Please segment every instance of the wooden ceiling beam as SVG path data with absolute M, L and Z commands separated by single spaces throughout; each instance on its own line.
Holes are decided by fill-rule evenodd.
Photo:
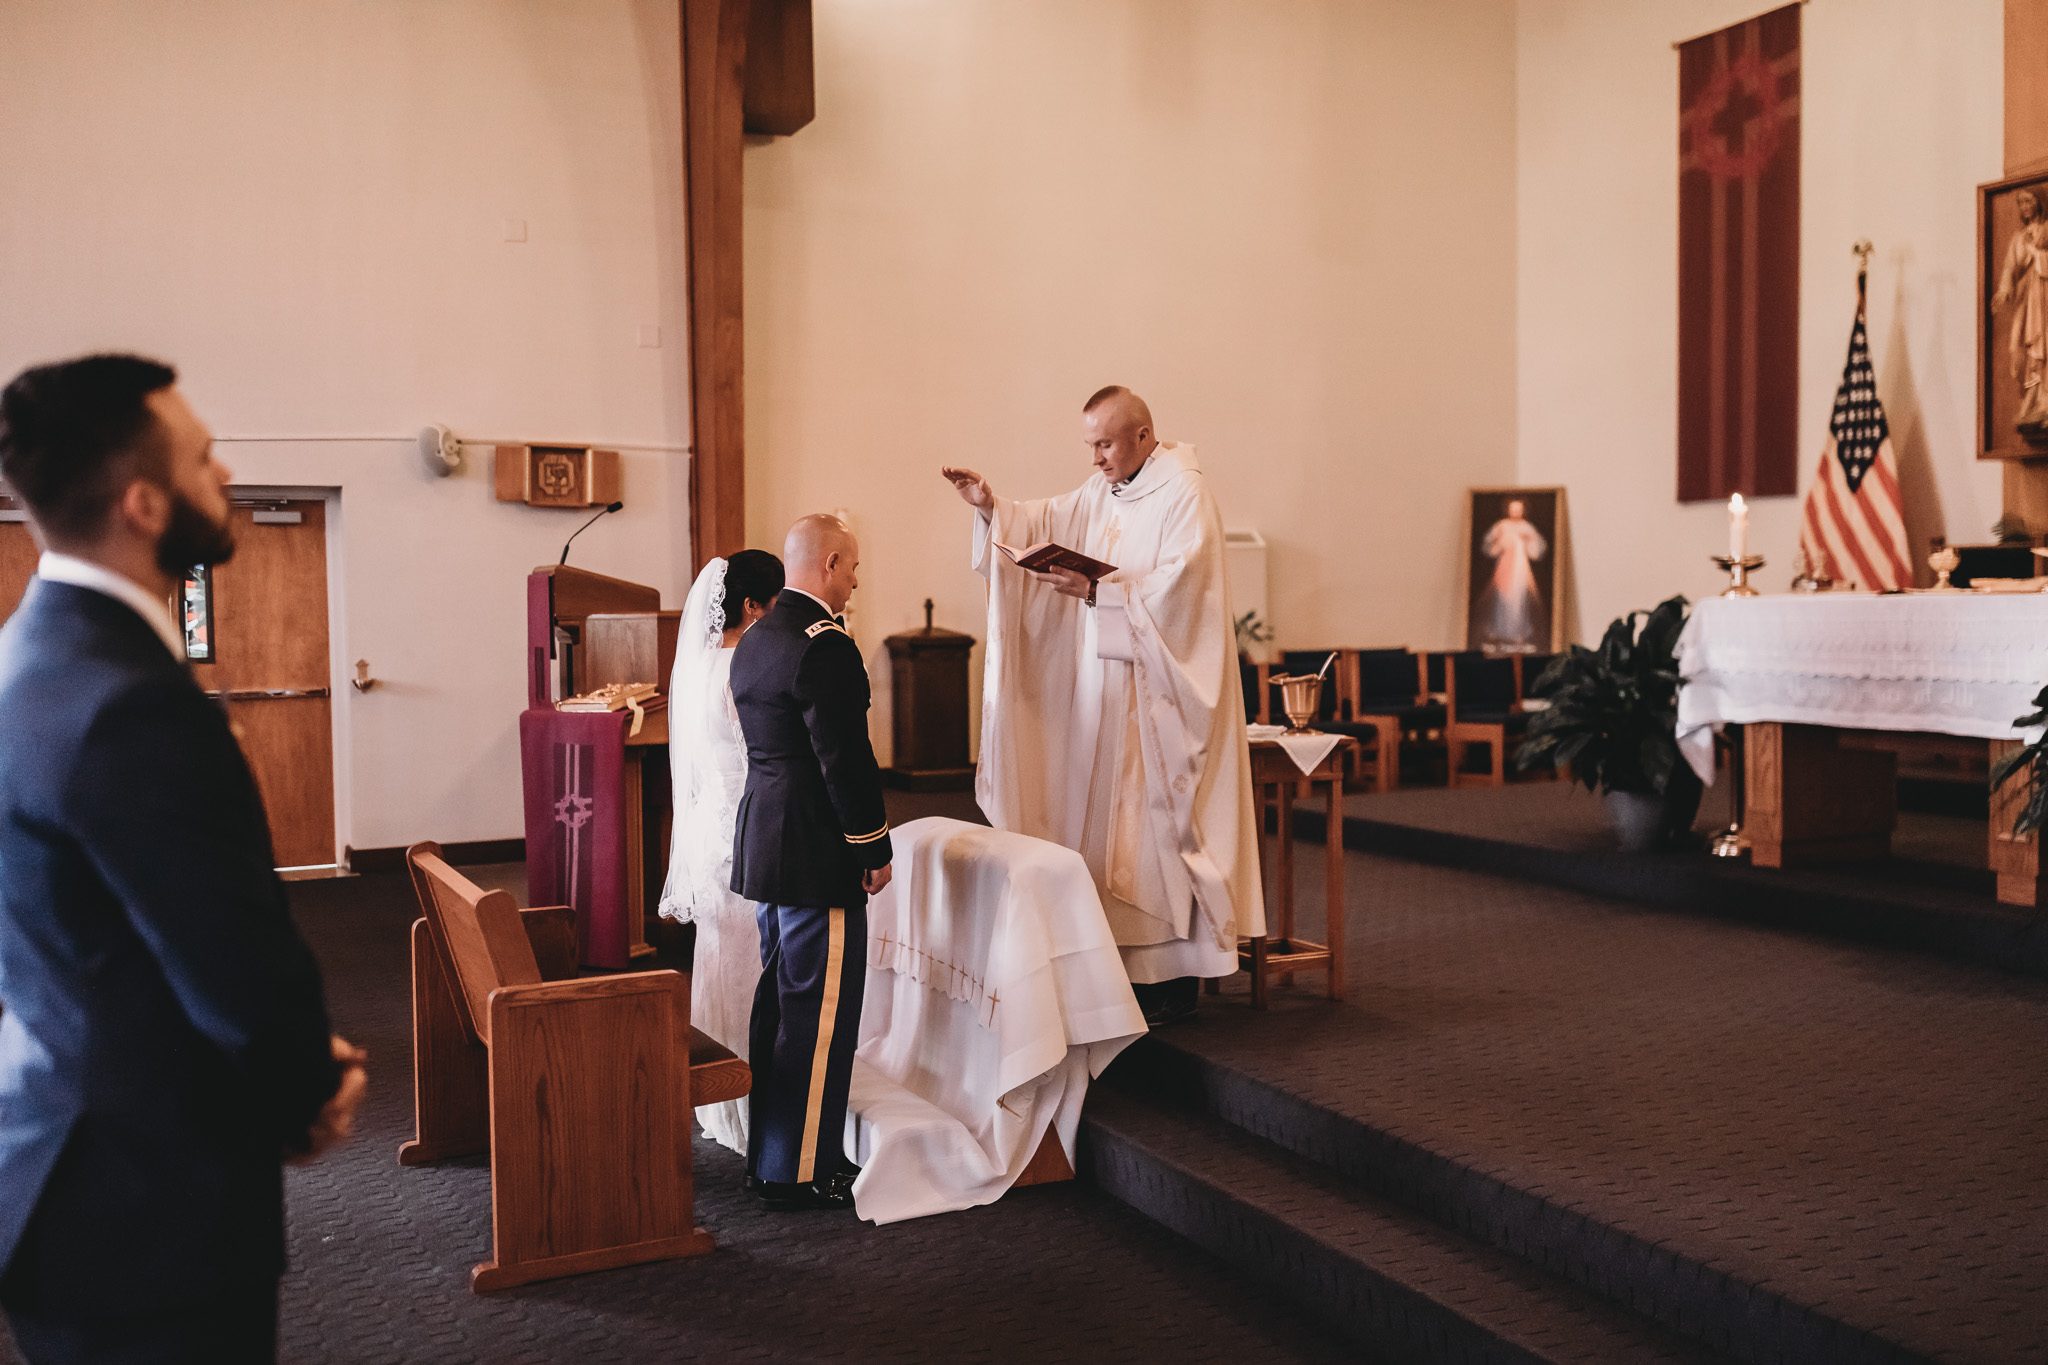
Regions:
M 742 106 L 745 133 L 790 136 L 813 120 L 816 113 L 811 0 L 752 0 Z

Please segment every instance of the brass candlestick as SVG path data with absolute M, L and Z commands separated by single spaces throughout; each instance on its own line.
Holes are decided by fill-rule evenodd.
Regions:
M 1730 786 L 1731 822 L 1710 842 L 1710 853 L 1717 857 L 1740 857 L 1750 851 L 1750 841 L 1743 828 L 1746 806 L 1745 737 L 1743 727 L 1731 724 L 1724 727 L 1723 737 L 1729 741 L 1728 773 Z
M 1720 595 L 1724 597 L 1752 597 L 1758 595 L 1755 589 L 1747 585 L 1747 578 L 1750 573 L 1764 566 L 1765 558 L 1759 555 L 1747 555 L 1739 560 L 1725 556 L 1712 556 L 1712 561 L 1730 574 L 1730 587 Z

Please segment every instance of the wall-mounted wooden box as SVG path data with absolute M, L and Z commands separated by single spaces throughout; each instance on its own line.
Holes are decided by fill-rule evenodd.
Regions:
M 495 492 L 498 501 L 522 502 L 534 507 L 580 509 L 603 506 L 622 497 L 620 452 L 579 446 L 543 445 L 497 445 L 495 449 Z

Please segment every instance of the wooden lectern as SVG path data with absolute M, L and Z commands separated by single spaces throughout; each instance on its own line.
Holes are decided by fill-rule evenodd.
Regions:
M 572 713 L 554 710 L 555 701 L 612 682 L 655 682 L 665 695 L 673 663 L 678 613 L 661 611 L 659 590 L 571 567 L 543 566 L 528 576 L 528 704 L 520 728 L 529 899 L 575 909 L 580 963 L 620 971 L 653 951 L 645 939 L 645 917 L 658 901 L 666 870 L 671 815 L 667 711 L 648 713 L 638 735 L 629 735 L 632 719 L 628 712 Z
M 976 772 L 969 758 L 969 658 L 975 637 L 931 625 L 929 601 L 925 629 L 890 636 L 885 640 L 892 662 L 894 759 L 883 780 L 891 786 L 914 791 L 973 790 Z

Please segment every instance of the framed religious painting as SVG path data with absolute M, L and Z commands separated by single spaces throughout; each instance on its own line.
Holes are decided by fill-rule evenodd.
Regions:
M 1560 487 L 1468 489 L 1464 564 L 1465 648 L 1497 655 L 1557 653 L 1562 649 L 1564 635 L 1559 572 L 1566 536 L 1565 490 Z
M 2048 457 L 2048 172 L 2038 172 L 1978 186 L 1978 453 L 1980 459 L 2024 459 Z

